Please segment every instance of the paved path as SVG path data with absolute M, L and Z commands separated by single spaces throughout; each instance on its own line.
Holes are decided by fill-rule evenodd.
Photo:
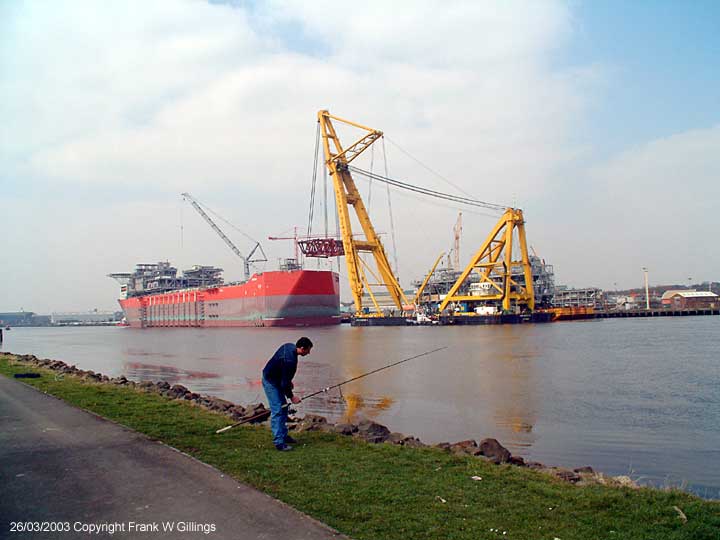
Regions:
M 16 381 L 0 375 L 0 539 L 58 539 L 121 538 L 234 539 L 292 540 L 345 538 L 329 528 L 258 491 L 223 475 L 219 471 L 166 446 L 149 440 L 143 435 L 83 411 Z M 71 530 L 67 532 L 11 532 L 12 521 L 27 522 L 68 522 Z M 123 524 L 125 532 L 117 526 L 113 535 L 108 530 L 95 535 L 73 530 L 85 524 Z M 130 530 L 131 522 L 149 524 L 148 531 Z M 173 533 L 162 529 L 166 521 L 174 526 Z M 215 531 L 205 535 L 203 530 L 213 527 Z M 179 532 L 177 528 L 184 528 L 193 532 Z

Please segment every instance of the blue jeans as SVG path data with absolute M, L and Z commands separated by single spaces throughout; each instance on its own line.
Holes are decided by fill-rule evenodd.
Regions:
M 273 436 L 273 442 L 276 446 L 284 444 L 288 432 L 286 423 L 288 414 L 288 407 L 283 407 L 286 403 L 286 399 L 281 389 L 269 382 L 263 377 L 262 382 L 265 393 L 268 399 L 271 415 L 271 429 Z

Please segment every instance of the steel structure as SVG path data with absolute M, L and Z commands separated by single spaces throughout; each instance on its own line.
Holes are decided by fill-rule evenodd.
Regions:
M 331 175 L 335 195 L 344 255 L 346 259 L 350 287 L 353 297 L 357 317 L 383 317 L 384 315 L 373 294 L 372 286 L 384 286 L 400 311 L 409 304 L 393 272 L 382 244 L 372 224 L 364 203 L 351 175 L 348 165 L 365 150 L 384 134 L 379 131 L 332 115 L 326 110 L 322 110 L 317 113 L 324 152 L 325 163 Z M 342 146 L 333 124 L 332 120 L 357 128 L 366 132 L 362 137 L 346 148 Z M 363 240 L 353 238 L 349 207 L 353 208 L 364 234 Z M 366 288 L 375 308 L 375 312 L 366 314 L 362 302 L 363 292 Z M 374 259 L 377 273 L 360 257 L 360 253 L 371 253 Z M 327 249 L 329 253 L 338 254 L 337 246 L 318 246 Z M 372 283 L 368 281 L 365 270 L 372 275 L 376 282 Z
M 450 303 L 469 303 L 481 301 L 501 301 L 503 310 L 510 311 L 513 300 L 519 305 L 525 305 L 529 310 L 533 310 L 535 304 L 532 271 L 528 255 L 522 209 L 508 208 L 493 229 L 485 241 L 452 287 L 438 308 L 442 313 Z M 492 292 L 481 297 L 458 293 L 467 279 L 474 270 L 480 276 L 480 283 L 487 283 Z M 520 249 L 520 259 L 513 261 L 513 239 L 516 228 Z M 521 268 L 525 283 L 514 280 L 513 275 L 519 273 L 512 271 L 517 267 Z
M 435 270 L 445 254 L 443 251 L 437 258 L 430 271 L 422 283 L 419 287 L 415 296 L 413 300 L 413 304 L 417 306 L 422 295 Z
M 246 258 L 237 247 L 223 232 L 207 214 L 202 208 L 199 202 L 188 193 L 185 192 L 181 194 L 184 199 L 190 203 L 193 207 L 239 258 L 243 261 L 244 275 L 245 280 L 248 280 L 250 276 L 250 263 L 257 262 L 266 262 L 267 258 L 259 242 L 255 241 L 255 245 Z M 259 249 L 263 256 L 263 258 L 252 259 L 253 254 Z

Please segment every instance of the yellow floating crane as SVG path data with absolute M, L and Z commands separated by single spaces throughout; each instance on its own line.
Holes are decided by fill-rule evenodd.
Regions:
M 415 306 L 408 301 L 393 272 L 381 241 L 373 226 L 358 189 L 350 173 L 351 169 L 369 178 L 380 180 L 400 189 L 409 189 L 417 193 L 465 204 L 504 212 L 502 216 L 451 288 L 438 308 L 441 313 L 451 304 L 456 305 L 493 302 L 501 303 L 503 311 L 510 312 L 513 304 L 533 311 L 535 304 L 532 271 L 528 255 L 522 210 L 479 201 L 472 198 L 448 195 L 363 171 L 348 165 L 383 135 L 381 131 L 332 115 L 326 109 L 318 112 L 319 133 L 322 139 L 325 162 L 331 176 L 336 200 L 342 245 L 332 239 L 306 240 L 303 250 L 313 250 L 313 256 L 334 256 L 345 255 L 350 288 L 354 300 L 356 317 L 385 317 L 372 287 L 385 287 L 391 300 L 400 312 L 411 311 Z M 354 127 L 365 132 L 359 139 L 346 148 L 342 146 L 332 121 Z M 462 228 L 462 214 L 459 214 L 454 230 L 454 267 L 459 268 L 459 241 Z M 364 239 L 354 238 L 351 221 L 350 206 L 354 211 L 363 233 Z M 479 275 L 481 291 L 474 291 L 465 286 L 467 279 L 474 270 Z M 417 303 L 442 255 L 435 263 L 414 299 Z M 372 301 L 374 312 L 368 312 L 362 304 L 365 290 Z M 513 246 L 516 230 L 520 257 L 514 260 Z M 375 263 L 375 269 L 360 256 L 370 252 Z M 465 315 L 475 315 L 474 311 L 461 311 Z M 367 273 L 375 280 L 368 281 Z M 520 273 L 524 278 L 515 280 Z
M 503 310 L 510 311 L 512 300 L 530 310 L 534 310 L 534 290 L 531 265 L 529 261 L 522 209 L 507 208 L 505 212 L 454 284 L 438 308 L 441 313 L 452 303 L 487 301 L 501 301 Z M 486 284 L 489 294 L 475 295 L 459 295 L 458 292 L 473 271 L 477 272 L 480 278 L 480 284 Z M 520 258 L 513 261 L 513 238 L 516 229 L 520 251 Z M 513 276 L 513 268 L 522 268 L 523 283 L 516 282 Z
M 403 311 L 408 302 L 392 270 L 380 238 L 376 233 L 361 197 L 347 165 L 382 136 L 382 132 L 332 115 L 326 110 L 320 110 L 318 116 L 326 165 L 331 175 L 335 196 L 343 247 L 347 268 L 350 288 L 354 299 L 356 317 L 383 317 L 384 313 L 380 307 L 373 291 L 372 286 L 384 286 L 399 311 Z M 342 146 L 332 121 L 352 126 L 366 132 L 362 137 L 346 148 Z M 353 234 L 349 209 L 350 205 L 354 210 L 364 234 L 363 240 L 353 238 Z M 376 310 L 371 313 L 364 313 L 363 293 L 366 289 Z M 375 270 L 359 255 L 363 253 L 371 253 L 375 262 Z M 370 283 L 366 275 L 366 269 L 375 281 Z

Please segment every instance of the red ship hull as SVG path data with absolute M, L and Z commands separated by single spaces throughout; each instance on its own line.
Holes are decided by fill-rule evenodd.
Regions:
M 138 296 L 119 300 L 129 326 L 137 328 L 160 327 L 250 327 L 334 325 L 340 323 L 339 288 L 339 274 L 329 271 L 296 270 L 292 271 L 273 271 L 254 274 L 246 283 L 235 285 L 223 285 L 211 288 L 178 290 L 165 293 Z

